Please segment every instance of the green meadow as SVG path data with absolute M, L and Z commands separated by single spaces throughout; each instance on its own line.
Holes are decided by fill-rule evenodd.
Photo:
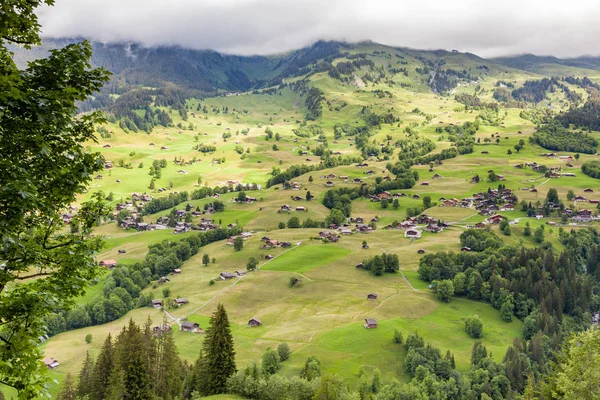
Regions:
M 219 225 L 236 224 L 253 233 L 239 252 L 223 241 L 208 244 L 183 264 L 181 274 L 169 276 L 170 282 L 150 285 L 142 291 L 164 301 L 172 317 L 198 322 L 203 329 L 218 303 L 224 304 L 232 324 L 238 368 L 260 358 L 265 349 L 287 342 L 293 351 L 290 359 L 282 363 L 282 374 L 297 375 L 308 356 L 319 355 L 325 372 L 338 374 L 355 386 L 360 368 L 381 370 L 386 379 L 410 380 L 402 365 L 407 350 L 392 341 L 395 328 L 406 336 L 415 330 L 435 346 L 454 353 L 459 371 L 467 371 L 474 340 L 464 332 L 464 319 L 477 313 L 484 321 L 483 343 L 499 362 L 508 346 L 522 333 L 519 319 L 506 324 L 493 306 L 454 296 L 449 303 L 441 303 L 417 273 L 421 254 L 461 250 L 459 237 L 466 227 L 486 220 L 474 208 L 440 207 L 441 198 L 466 198 L 502 184 L 514 191 L 520 202 L 543 202 L 550 187 L 557 189 L 560 199 L 578 209 L 597 209 L 593 203 L 569 203 L 566 198 L 569 189 L 582 196 L 584 188 L 594 188 L 586 197 L 600 200 L 599 182 L 581 173 L 581 163 L 600 157 L 584 154 L 569 167 L 557 158 L 545 159 L 540 155 L 549 151 L 528 142 L 536 124 L 521 117 L 521 108 L 500 109 L 498 126 L 481 124 L 472 153 L 448 159 L 431 170 L 429 164 L 411 167 L 420 176 L 414 188 L 390 191 L 403 194 L 396 209 L 361 197 L 352 201 L 352 216 L 377 221 L 375 232 L 342 236 L 339 243 L 323 243 L 315 238 L 323 228 L 280 229 L 291 217 L 323 222 L 330 212 L 321 202 L 328 190 L 326 174 L 335 173 L 334 188 L 358 188 L 351 180 L 358 178 L 371 186 L 388 174 L 387 166 L 401 156 L 396 148 L 382 158 L 369 157 L 367 168 L 345 165 L 311 172 L 290 179 L 302 185 L 300 190 L 285 189 L 281 184 L 266 188 L 267 180 L 278 172 L 298 164 L 318 166 L 322 160 L 313 151 L 326 140 L 330 151 L 359 157 L 353 136 L 334 137 L 335 125 L 361 125 L 363 106 L 377 113 L 393 113 L 397 121 L 375 128 L 369 140 L 380 146 L 410 137 L 410 129 L 435 143 L 434 154 L 453 146 L 446 132 L 438 133 L 435 128 L 474 121 L 480 110 L 466 109 L 453 95 L 478 93 L 482 100 L 491 101 L 497 80 L 509 80 L 516 85 L 561 71 L 548 67 L 532 73 L 490 63 L 489 71 L 480 74 L 479 86 L 464 84 L 445 96 L 431 91 L 416 70 L 431 53 L 406 50 L 407 74 L 389 72 L 391 48 L 365 43 L 348 50 L 349 54 L 368 53 L 376 71 L 384 71 L 385 79 L 367 80 L 363 69 L 364 87 L 331 78 L 325 71 L 310 75 L 309 84 L 324 91 L 322 114 L 316 121 L 306 121 L 302 97 L 288 87 L 279 88 L 275 94 L 255 93 L 187 100 L 189 118 L 184 122 L 177 111 L 166 108 L 175 126 L 155 127 L 150 133 L 125 131 L 116 124 L 106 126 L 112 137 L 88 144 L 116 166 L 103 172 L 78 200 L 85 201 L 97 190 L 114 196 L 111 206 L 131 198 L 131 193 L 147 193 L 158 198 L 172 193 L 226 185 L 227 180 L 261 184 L 261 190 L 245 193 L 258 199 L 252 204 L 235 204 L 236 192 L 220 195 L 226 210 L 210 216 Z M 60 384 L 68 373 L 78 374 L 86 352 L 96 356 L 106 335 L 117 335 L 130 318 L 142 325 L 149 317 L 154 325 L 170 320 L 163 311 L 148 307 L 135 309 L 116 321 L 58 334 L 42 345 L 46 356 L 58 358 L 60 366 L 49 374 Z M 143 260 L 152 244 L 195 236 L 195 231 L 176 235 L 172 229 L 139 232 L 120 228 L 113 222 L 104 222 L 95 231 L 106 239 L 98 260 L 113 259 L 125 264 Z M 558 237 L 559 226 L 549 227 L 547 221 L 560 222 L 557 218 L 540 220 L 529 218 L 516 204 L 515 211 L 500 213 L 515 222 L 508 237 L 495 227 L 491 228 L 508 245 L 540 246 L 522 232 L 528 222 L 532 229 L 545 225 L 545 238 L 557 252 L 564 248 Z M 452 225 L 439 234 L 425 233 L 417 240 L 406 239 L 402 230 L 385 230 L 386 225 L 406 219 L 408 209 L 422 206 L 425 195 L 431 198 L 432 206 L 422 212 Z M 384 253 L 398 254 L 401 272 L 376 277 L 354 266 L 365 259 Z M 179 331 L 175 324 L 174 337 L 182 358 L 192 364 L 199 354 L 204 335 Z M 576 177 L 547 178 L 528 167 L 514 168 L 517 164 L 534 162 L 576 173 Z M 448 67 L 479 73 L 476 59 L 449 53 L 442 57 Z M 260 269 L 224 282 L 218 278 L 221 272 L 245 271 L 250 256 L 258 259 Z M 102 296 L 105 274 L 76 303 L 83 306 Z M 307 123 L 322 126 L 324 137 L 299 137 L 293 133 Z M 292 243 L 291 249 L 263 249 L 262 236 Z M 168 161 L 151 190 L 149 170 L 154 160 Z M 557 111 L 569 108 L 563 92 L 548 94 Z M 215 199 L 208 198 L 180 203 L 175 209 L 201 208 Z M 142 217 L 147 224 L 169 215 L 170 209 Z M 215 151 L 205 154 L 193 149 L 198 143 L 217 147 Z M 283 205 L 306 207 L 306 212 L 279 212 Z M 364 318 L 377 318 L 378 329 L 364 329 Z M 173 298 L 186 297 L 190 302 L 180 307 L 171 307 Z M 489 170 L 505 177 L 500 183 L 488 181 Z M 280 135 L 280 140 L 264 138 L 266 127 Z M 262 326 L 251 328 L 246 325 L 251 318 L 261 319 Z M 204 266 L 201 259 L 205 253 L 216 260 Z M 211 396 L 216 400 L 239 399 L 233 395 Z M 514 147 L 522 138 L 526 144 L 518 153 Z M 88 332 L 94 337 L 90 345 L 83 340 Z M 226 107 L 231 111 L 226 114 L 211 111 Z M 377 300 L 367 300 L 368 293 L 377 293 Z M 470 183 L 475 174 L 481 178 L 480 183 Z M 191 162 L 187 165 L 175 164 L 175 159 Z M 199 103 L 210 111 L 196 111 Z M 56 395 L 59 385 L 52 385 L 51 393 Z M 169 289 L 171 296 L 164 298 L 163 289 Z M 290 288 L 292 276 L 300 281 Z M 117 166 L 121 160 L 132 168 Z M 309 190 L 314 199 L 305 200 Z M 600 82 L 599 73 L 590 77 Z M 203 217 L 193 217 L 194 225 Z M 562 229 L 582 229 L 568 225 Z

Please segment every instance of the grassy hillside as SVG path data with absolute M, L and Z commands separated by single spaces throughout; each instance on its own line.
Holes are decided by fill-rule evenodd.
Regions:
M 525 82 L 555 75 L 583 74 L 600 83 L 594 71 L 555 62 L 561 68 L 526 68 L 521 64 L 485 60 L 470 54 L 399 49 L 368 43 L 353 45 L 321 46 L 273 58 L 214 57 L 225 67 L 209 63 L 200 73 L 211 88 L 242 92 L 230 96 L 186 98 L 187 119 L 174 107 L 152 105 L 151 109 L 165 111 L 173 121 L 167 126 L 156 126 L 149 132 L 124 130 L 116 119 L 106 125 L 98 143 L 89 143 L 90 150 L 101 152 L 115 167 L 105 170 L 78 201 L 85 201 L 97 190 L 112 195 L 111 208 L 131 198 L 131 193 L 146 193 L 159 198 L 177 192 L 226 186 L 228 180 L 261 185 L 261 190 L 245 192 L 258 200 L 250 204 L 233 202 L 237 192 L 220 195 L 226 209 L 211 216 L 219 225 L 235 224 L 254 234 L 237 253 L 224 240 L 207 245 L 183 264 L 182 273 L 163 285 L 145 288 L 143 292 L 162 299 L 162 289 L 170 289 L 171 298 L 186 297 L 190 303 L 168 311 L 175 318 L 186 318 L 205 327 L 218 302 L 225 304 L 232 326 L 239 366 L 260 358 L 265 348 L 287 342 L 293 350 L 290 360 L 283 363 L 283 374 L 296 375 L 309 355 L 319 355 L 325 371 L 339 374 L 355 385 L 362 365 L 368 370 L 379 368 L 387 379 L 410 380 L 402 364 L 407 351 L 392 341 L 395 328 L 406 335 L 415 330 L 440 349 L 454 352 L 459 371 L 468 369 L 473 340 L 464 332 L 464 321 L 470 314 L 478 313 L 485 323 L 483 342 L 498 361 L 521 330 L 521 321 L 504 322 L 493 306 L 456 296 L 448 303 L 441 303 L 417 274 L 420 255 L 443 251 L 460 251 L 459 235 L 468 227 L 486 219 L 473 208 L 441 207 L 442 199 L 465 198 L 502 184 L 514 191 L 520 202 L 543 202 L 549 188 L 556 188 L 562 201 L 575 209 L 597 209 L 593 203 L 566 201 L 569 189 L 582 196 L 584 188 L 597 188 L 597 181 L 580 172 L 581 164 L 599 156 L 586 153 L 568 162 L 540 156 L 549 151 L 528 142 L 537 125 L 522 111 L 549 110 L 557 113 L 572 106 L 565 89 L 549 90 L 542 101 L 513 107 L 493 99 L 500 80 L 520 89 Z M 377 219 L 375 232 L 342 236 L 338 244 L 315 240 L 322 228 L 279 229 L 292 217 L 323 222 L 330 212 L 321 202 L 330 188 L 359 188 L 353 178 L 373 186 L 390 173 L 388 165 L 405 158 L 395 143 L 400 140 L 429 139 L 434 145 L 428 156 L 455 147 L 451 133 L 444 129 L 478 121 L 472 152 L 444 160 L 441 165 L 418 164 L 411 167 L 419 176 L 415 187 L 390 191 L 404 194 L 396 208 L 362 198 L 353 199 L 351 217 L 361 217 L 367 222 Z M 59 359 L 61 366 L 50 374 L 60 382 L 68 371 L 77 375 L 86 351 L 96 355 L 106 334 L 117 334 L 130 317 L 142 324 L 149 316 L 155 325 L 167 317 L 163 311 L 141 307 L 110 323 L 61 333 L 43 344 L 46 355 Z M 107 244 L 97 260 L 114 259 L 126 265 L 144 259 L 151 244 L 192 236 L 194 231 L 174 236 L 172 229 L 139 232 L 118 227 L 115 222 L 107 222 L 96 228 Z M 368 113 L 394 116 L 392 121 L 374 125 L 367 143 L 392 152 L 365 157 L 369 167 L 357 167 L 355 163 L 320 169 L 319 145 L 336 155 L 362 157 L 351 129 L 365 126 Z M 431 197 L 431 207 L 422 211 L 451 225 L 439 234 L 424 232 L 421 239 L 405 239 L 403 230 L 384 230 L 388 224 L 405 219 L 410 209 L 421 207 L 425 196 Z M 513 222 L 511 236 L 504 236 L 495 225 L 492 229 L 509 245 L 540 246 L 523 232 L 527 222 L 534 229 L 549 222 L 560 224 L 560 217 L 538 219 L 527 216 L 516 203 L 515 211 L 501 212 Z M 377 277 L 354 266 L 365 259 L 385 252 L 399 255 L 400 272 Z M 267 180 L 293 165 L 314 166 L 315 170 L 290 179 L 301 185 L 300 190 L 286 189 L 281 183 L 267 188 Z M 182 358 L 192 363 L 198 355 L 203 335 L 175 331 L 175 339 Z M 308 121 L 305 87 L 322 90 L 321 116 Z M 575 177 L 548 178 L 531 168 L 514 166 L 534 162 L 561 169 Z M 250 256 L 259 259 L 259 270 L 225 282 L 218 279 L 219 273 L 244 270 Z M 498 106 L 494 109 L 464 105 L 455 97 L 464 93 Z M 247 86 L 235 86 L 222 70 L 235 67 L 249 79 Z M 262 249 L 262 236 L 292 243 L 291 249 Z M 102 296 L 104 277 L 77 304 L 85 305 Z M 562 249 L 557 227 L 547 227 L 544 238 L 557 250 Z M 152 190 L 150 168 L 154 160 L 167 160 Z M 169 50 L 181 55 L 177 65 L 207 56 L 181 50 Z M 283 83 L 263 92 L 247 91 L 280 76 Z M 212 198 L 185 201 L 175 209 L 204 207 Z M 143 216 L 147 224 L 171 213 L 171 209 Z M 306 207 L 306 211 L 278 212 L 284 204 Z M 364 329 L 364 318 L 377 318 L 378 329 Z M 500 183 L 488 181 L 489 170 L 505 177 Z M 262 327 L 248 328 L 246 322 L 253 317 L 261 319 Z M 565 87 L 586 97 L 584 88 L 565 83 Z M 217 260 L 205 267 L 201 262 L 204 253 Z M 322 134 L 306 134 L 310 125 L 318 125 Z M 214 146 L 214 150 L 202 154 L 195 146 Z M 95 338 L 88 346 L 83 339 L 88 332 Z M 294 195 L 305 199 L 308 191 L 315 199 L 294 201 Z M 367 300 L 367 293 L 378 293 L 377 301 Z M 585 194 L 588 199 L 600 199 L 595 192 Z M 300 280 L 293 288 L 289 285 L 292 276 Z M 575 155 L 571 152 L 556 151 L 557 155 Z M 591 137 L 600 138 L 599 132 L 588 132 Z M 274 135 L 267 140 L 267 127 Z M 482 180 L 472 184 L 475 174 Z M 523 140 L 522 150 L 514 149 Z M 193 217 L 194 225 L 203 217 Z

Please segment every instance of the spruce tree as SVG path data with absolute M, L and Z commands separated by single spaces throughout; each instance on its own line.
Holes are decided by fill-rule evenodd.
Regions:
M 108 384 L 105 390 L 105 397 L 102 399 L 111 400 L 120 400 L 125 398 L 125 386 L 123 373 L 119 367 L 115 366 L 110 374 L 108 378 Z
M 68 373 L 64 383 L 61 390 L 58 394 L 56 400 L 76 400 L 78 397 L 76 389 L 70 373 Z
M 82 398 L 86 396 L 91 394 L 93 386 L 93 381 L 94 365 L 93 361 L 90 357 L 89 351 L 88 351 L 85 358 L 79 377 L 79 382 L 77 386 L 77 395 Z
M 150 398 L 150 384 L 148 365 L 147 351 L 146 347 L 147 343 L 141 330 L 131 318 L 129 324 L 118 336 L 116 345 L 117 357 L 116 357 L 118 365 L 123 373 L 124 392 L 123 397 L 124 400 L 138 400 Z
M 110 376 L 114 366 L 114 350 L 111 336 L 109 333 L 103 345 L 100 353 L 96 361 L 92 378 L 92 391 L 90 395 L 90 400 L 101 400 L 105 399 Z
M 219 304 L 216 310 L 211 317 L 210 322 L 210 328 L 207 329 L 203 346 L 204 360 L 199 365 L 201 373 L 206 381 L 206 387 L 199 390 L 202 395 L 210 395 L 224 393 L 227 380 L 236 372 L 234 345 L 227 314 L 222 304 Z
M 175 398 L 181 395 L 184 387 L 184 379 L 185 375 L 183 365 L 179 357 L 177 348 L 174 341 L 171 330 L 161 334 L 156 341 L 156 366 L 154 380 L 154 393 L 159 398 L 166 399 Z

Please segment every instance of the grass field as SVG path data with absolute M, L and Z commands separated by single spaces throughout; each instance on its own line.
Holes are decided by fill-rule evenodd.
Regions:
M 290 179 L 302 185 L 298 192 L 278 185 L 268 188 L 265 184 L 275 171 L 301 164 L 317 166 L 321 161 L 314 150 L 326 140 L 330 151 L 359 156 L 353 137 L 334 137 L 335 125 L 361 125 L 363 106 L 377 113 L 393 113 L 399 120 L 376 128 L 369 140 L 378 146 L 408 138 L 407 127 L 435 143 L 434 154 L 452 146 L 447 133 L 438 133 L 435 128 L 474 121 L 480 110 L 467 110 L 452 94 L 477 92 L 484 101 L 492 101 L 496 82 L 501 79 L 519 84 L 557 70 L 556 66 L 543 67 L 537 74 L 494 65 L 479 79 L 479 89 L 470 84 L 456 88 L 450 96 L 431 92 L 415 69 L 423 64 L 419 57 L 433 57 L 430 53 L 405 50 L 403 56 L 408 66 L 407 74 L 389 72 L 393 57 L 373 51 L 390 49 L 367 43 L 349 49 L 350 54 L 368 51 L 377 71 L 385 71 L 387 79 L 377 82 L 365 79 L 364 88 L 330 78 L 325 71 L 310 76 L 310 84 L 326 93 L 321 116 L 315 123 L 323 128 L 323 137 L 297 137 L 293 131 L 301 127 L 305 111 L 302 98 L 288 87 L 275 94 L 244 94 L 187 101 L 191 116 L 184 122 L 176 110 L 163 109 L 182 127 L 156 127 L 151 133 L 123 131 L 116 123 L 107 125 L 113 136 L 90 146 L 115 164 L 78 199 L 87 200 L 97 189 L 114 196 L 111 205 L 129 199 L 134 192 L 160 197 L 171 193 L 225 185 L 227 180 L 261 184 L 261 190 L 246 193 L 257 198 L 254 204 L 233 203 L 236 192 L 220 195 L 226 209 L 210 217 L 223 226 L 233 222 L 254 234 L 238 252 L 223 241 L 206 245 L 163 285 L 145 288 L 143 292 L 162 299 L 162 289 L 170 289 L 167 310 L 174 318 L 186 318 L 205 327 L 217 303 L 225 304 L 232 326 L 239 368 L 260 357 L 265 349 L 286 341 L 294 352 L 282 367 L 282 374 L 296 375 L 309 355 L 319 355 L 326 373 L 338 373 L 354 386 L 361 365 L 369 371 L 378 367 L 387 379 L 409 380 L 402 365 L 407 351 L 392 341 L 394 328 L 407 335 L 415 330 L 436 347 L 454 352 L 459 371 L 468 370 L 473 341 L 464 331 L 464 319 L 478 313 L 484 322 L 484 344 L 498 362 L 521 331 L 521 321 L 503 322 L 498 311 L 489 305 L 456 297 L 449 303 L 440 303 L 417 274 L 421 252 L 460 251 L 459 237 L 467 225 L 485 220 L 474 208 L 439 207 L 440 197 L 460 199 L 502 184 L 514 190 L 520 201 L 543 202 L 549 188 L 556 188 L 564 204 L 569 189 L 580 195 L 588 186 L 596 192 L 586 195 L 592 200 L 596 194 L 599 182 L 579 172 L 582 163 L 599 157 L 583 154 L 570 168 L 558 160 L 541 158 L 547 150 L 529 143 L 528 138 L 535 130 L 535 124 L 521 117 L 521 109 L 500 109 L 498 127 L 481 123 L 473 153 L 446 160 L 431 171 L 429 165 L 413 165 L 420 178 L 412 189 L 391 191 L 404 194 L 397 209 L 361 197 L 352 201 L 352 216 L 377 221 L 374 233 L 343 236 L 339 242 L 324 244 L 314 239 L 322 229 L 279 229 L 292 217 L 324 221 L 330 211 L 321 202 L 328 188 L 326 174 L 347 175 L 350 180 L 332 179 L 334 187 L 357 188 L 351 181 L 356 177 L 371 185 L 390 173 L 386 166 L 400 159 L 397 148 L 384 158 L 368 157 L 368 168 L 346 165 L 315 171 Z M 155 325 L 167 317 L 159 310 L 144 308 L 131 311 L 117 321 L 59 334 L 42 345 L 47 356 L 58 358 L 62 365 L 50 374 L 60 383 L 68 372 L 77 374 L 87 351 L 96 356 L 106 334 L 116 335 L 130 318 L 141 324 L 149 317 Z M 107 241 L 98 259 L 114 259 L 124 264 L 144 260 L 150 244 L 179 240 L 197 233 L 173 234 L 172 229 L 139 232 L 121 229 L 113 222 L 100 225 L 95 231 Z M 408 240 L 403 231 L 382 229 L 391 222 L 405 220 L 408 209 L 423 206 L 423 196 L 430 196 L 433 206 L 423 212 L 453 225 L 439 234 L 423 232 L 422 239 Z M 518 209 L 501 213 L 518 224 L 511 225 L 512 233 L 509 237 L 492 228 L 508 245 L 539 246 L 522 232 L 528 221 L 533 230 L 549 221 L 530 218 Z M 399 255 L 401 273 L 375 276 L 354 266 L 365 259 L 385 252 Z M 192 363 L 197 357 L 204 336 L 177 331 L 173 332 L 181 357 Z M 515 168 L 515 164 L 535 162 L 577 173 L 574 178 L 549 179 L 529 168 Z M 447 66 L 480 74 L 476 60 L 451 53 L 443 56 Z M 259 258 L 259 270 L 225 282 L 218 279 L 220 273 L 245 270 L 249 257 Z M 168 160 L 154 191 L 149 189 L 152 160 Z M 261 236 L 292 243 L 292 249 L 262 249 Z M 84 306 L 102 294 L 104 276 L 77 303 Z M 545 237 L 558 252 L 564 248 L 558 239 L 558 227 L 547 227 Z M 553 107 L 560 111 L 569 107 L 562 92 L 549 94 Z M 214 200 L 209 198 L 181 203 L 176 209 L 201 207 Z M 229 107 L 230 113 L 194 112 L 199 103 L 212 110 Z M 203 154 L 192 148 L 197 144 L 216 145 L 215 152 Z M 487 180 L 489 169 L 505 176 L 505 181 L 492 183 Z M 149 224 L 170 213 L 170 209 L 143 217 Z M 190 303 L 178 308 L 170 308 L 172 298 L 185 297 Z M 306 212 L 278 212 L 285 205 L 306 207 Z M 377 318 L 378 329 L 364 329 L 364 318 Z M 246 327 L 249 318 L 260 318 L 262 327 Z M 265 138 L 266 127 L 280 135 L 279 140 Z M 200 261 L 205 253 L 216 260 L 205 267 Z M 182 166 L 174 162 L 175 157 L 197 162 Z M 598 209 L 590 203 L 577 203 L 576 208 Z M 518 152 L 513 148 L 522 138 L 527 144 Z M 216 400 L 239 399 L 226 395 L 209 397 Z M 484 142 L 498 131 L 499 142 Z M 290 277 L 300 278 L 297 286 L 289 287 Z M 132 164 L 132 168 L 117 167 L 119 160 Z M 368 293 L 378 293 L 377 301 L 366 300 Z M 90 345 L 83 340 L 88 332 L 94 336 Z M 470 182 L 475 174 L 483 178 L 476 184 Z M 59 385 L 52 385 L 51 394 L 56 395 Z M 309 190 L 314 200 L 304 200 Z M 367 241 L 369 249 L 362 249 L 362 241 Z M 523 189 L 538 188 L 538 193 Z
M 268 270 L 279 271 L 297 272 L 301 273 L 309 271 L 317 267 L 325 265 L 342 257 L 351 253 L 350 250 L 343 249 L 336 247 L 323 245 L 321 246 L 303 246 L 298 248 L 294 248 L 265 265 L 262 269 Z

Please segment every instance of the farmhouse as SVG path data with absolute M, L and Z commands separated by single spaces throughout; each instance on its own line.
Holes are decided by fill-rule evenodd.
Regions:
M 156 326 L 155 325 L 152 329 L 155 336 L 159 336 L 160 335 L 168 332 L 171 331 L 171 325 L 167 323 L 162 325 Z
M 199 324 L 197 323 L 186 321 L 181 324 L 181 330 L 185 332 L 189 332 L 198 333 L 201 331 L 200 328 Z
M 99 266 L 109 268 L 107 269 L 111 269 L 113 268 L 117 265 L 117 261 L 113 260 L 103 260 L 99 262 Z
M 157 300 L 152 300 L 151 302 L 153 307 L 156 308 L 161 308 L 163 304 L 163 301 L 159 299 Z
M 486 221 L 491 224 L 498 224 L 503 220 L 507 218 L 499 214 L 497 214 L 487 218 L 487 220 Z
M 259 319 L 255 318 L 253 318 L 248 321 L 248 326 L 251 327 L 257 327 L 262 325 L 262 323 Z
M 235 275 L 229 272 L 222 272 L 219 276 L 221 280 L 226 280 L 231 279 L 235 277 Z
M 590 188 L 586 188 L 585 190 L 584 188 L 584 192 L 589 193 L 593 192 L 594 191 Z
M 377 323 L 376 319 L 370 318 L 366 318 L 365 321 L 364 327 L 368 329 L 378 328 L 377 327 Z
M 304 207 L 298 206 L 300 207 L 296 207 L 295 210 L 300 212 L 304 212 L 306 211 L 305 207 Z
M 443 231 L 443 229 L 442 227 L 438 225 L 430 224 L 424 229 L 428 232 L 433 233 L 438 233 L 442 231 Z
M 376 293 L 371 293 L 367 295 L 367 299 L 370 300 L 376 300 L 378 296 Z
M 288 212 L 292 209 L 291 208 L 289 205 L 285 204 L 281 206 L 280 211 L 281 212 Z
M 330 181 L 327 181 L 325 185 L 328 187 L 333 187 L 334 185 L 334 183 Z
M 410 238 L 412 239 L 417 238 L 421 238 L 421 231 L 420 231 L 416 229 L 409 229 L 407 230 L 406 230 L 404 235 L 406 238 Z
M 422 181 L 421 186 L 429 186 L 429 182 L 423 182 Z
M 178 298 L 174 300 L 174 303 L 180 306 L 183 305 L 187 304 L 189 302 L 187 298 Z
M 45 357 L 43 361 L 46 366 L 51 369 L 53 369 L 59 366 L 60 364 L 58 361 L 53 358 L 49 357 Z

